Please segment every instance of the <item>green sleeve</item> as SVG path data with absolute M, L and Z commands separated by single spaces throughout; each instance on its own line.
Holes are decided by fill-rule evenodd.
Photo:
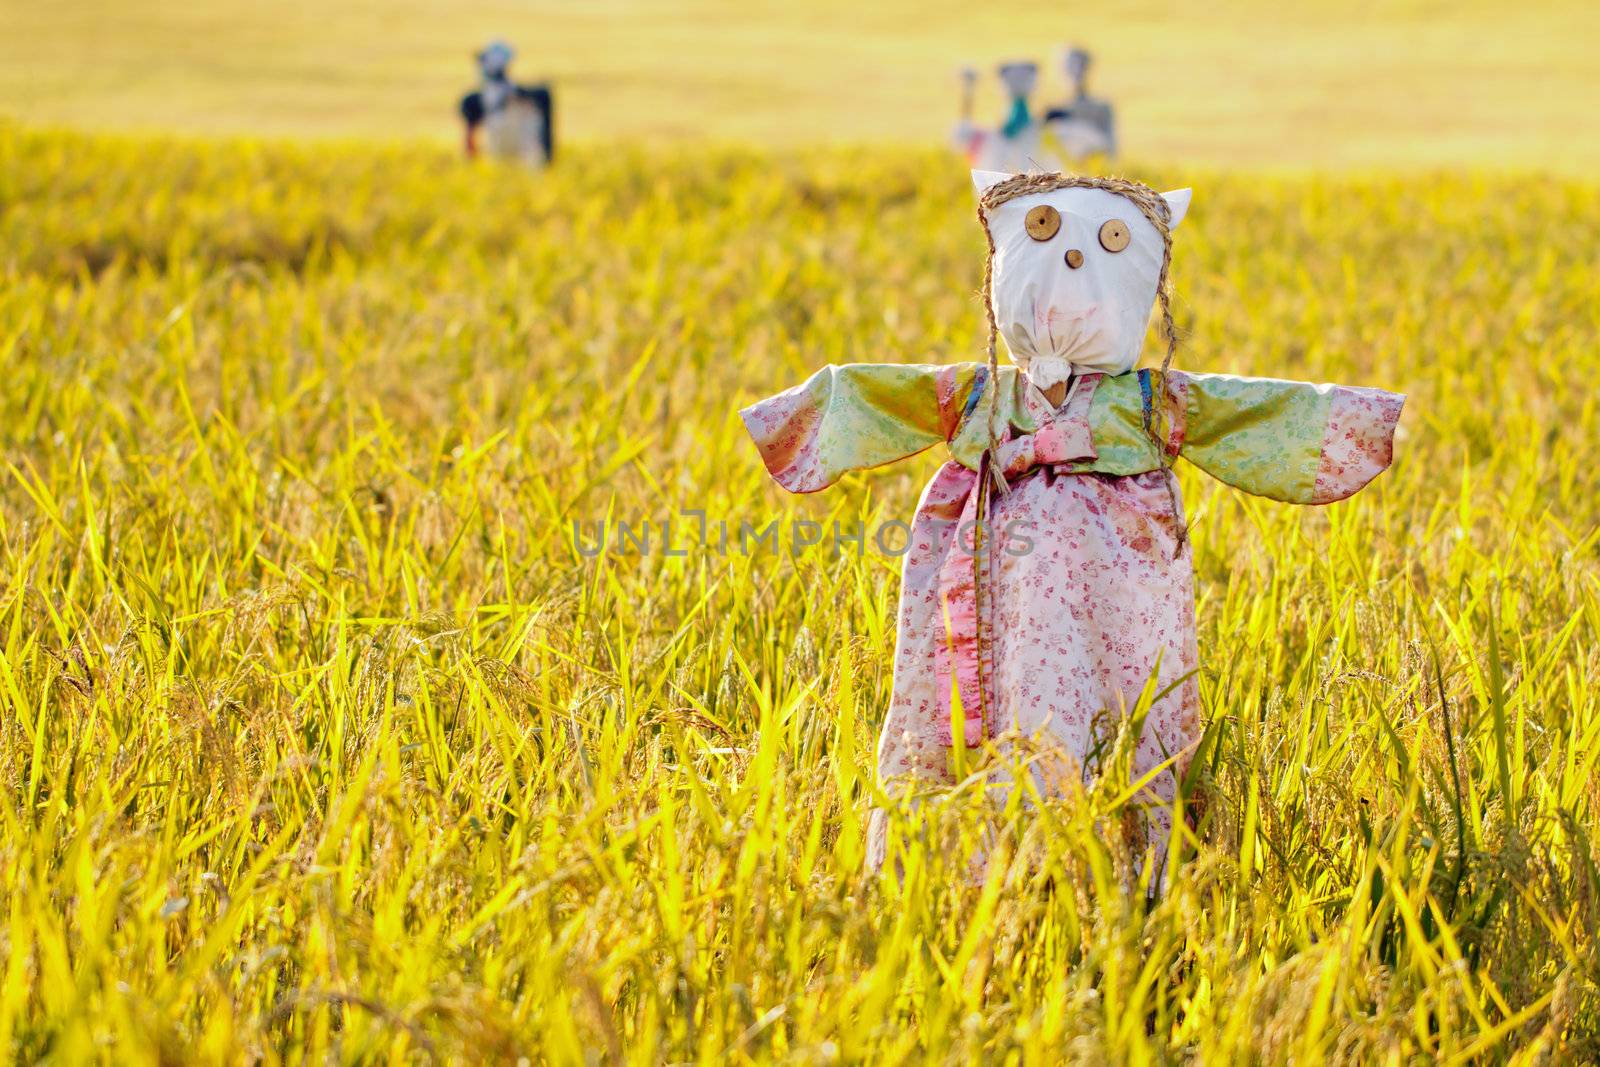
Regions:
M 976 397 L 975 380 L 987 371 L 973 363 L 948 365 L 852 364 L 827 366 L 800 385 L 741 410 L 740 415 L 772 477 L 791 492 L 806 493 L 828 488 L 847 472 L 880 466 L 916 454 L 941 441 L 949 441 Z
M 1250 493 L 1290 503 L 1319 504 L 1344 499 L 1361 489 L 1392 463 L 1394 433 L 1405 397 L 1382 390 L 1269 379 L 1172 372 L 1167 379 L 1172 414 L 1178 419 L 1179 454 L 1219 480 Z

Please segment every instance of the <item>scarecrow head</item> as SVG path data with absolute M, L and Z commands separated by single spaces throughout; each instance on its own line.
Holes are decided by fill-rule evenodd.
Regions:
M 1165 297 L 1172 231 L 1184 217 L 1191 196 L 1188 189 L 1161 194 L 1141 184 L 1124 180 L 1060 175 L 1014 175 L 979 171 L 972 173 L 991 247 L 987 292 L 992 327 L 1004 341 L 1011 359 L 1042 389 L 1067 380 L 1074 371 L 1123 374 L 1137 365 L 1153 305 L 1160 294 L 1170 336 Z

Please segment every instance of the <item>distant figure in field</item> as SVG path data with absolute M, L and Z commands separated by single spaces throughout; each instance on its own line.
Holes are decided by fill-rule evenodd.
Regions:
M 1087 76 L 1092 60 L 1090 53 L 1079 47 L 1069 47 L 1063 54 L 1064 71 L 1068 82 L 1073 88 L 1073 96 L 1069 101 L 1048 111 L 1044 120 L 1045 131 L 1067 157 L 1076 163 L 1101 155 L 1114 160 L 1117 150 L 1113 107 L 1109 102 L 1090 95 L 1087 86 Z
M 979 127 L 973 120 L 972 115 L 977 72 L 970 67 L 961 70 L 962 90 L 960 116 L 951 139 L 974 168 L 1012 173 L 1031 169 L 1058 170 L 1059 164 L 1041 149 L 1041 127 L 1033 116 L 1029 100 L 1037 85 L 1038 65 L 1029 61 L 1015 61 L 1001 64 L 997 72 L 1010 100 L 1003 120 L 998 128 Z
M 553 161 L 553 121 L 551 92 L 547 84 L 519 85 L 510 81 L 508 69 L 515 53 L 504 41 L 494 41 L 476 55 L 481 77 L 479 89 L 466 95 L 460 103 L 460 111 L 465 124 L 465 151 L 469 158 L 478 156 L 480 129 L 486 136 L 485 149 L 491 157 L 520 161 L 537 170 Z

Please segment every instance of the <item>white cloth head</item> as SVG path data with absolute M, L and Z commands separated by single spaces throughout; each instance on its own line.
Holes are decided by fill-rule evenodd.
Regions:
M 1091 61 L 1091 55 L 1085 50 L 1076 46 L 1066 49 L 1063 55 L 1063 67 L 1068 80 L 1080 91 L 1082 91 Z
M 501 40 L 493 40 L 478 53 L 476 58 L 484 75 L 488 77 L 499 77 L 504 75 L 515 54 L 510 45 Z
M 1040 389 L 1066 380 L 1074 371 L 1122 374 L 1136 367 L 1155 298 L 1163 256 L 1163 237 L 1133 202 L 1111 191 L 1091 188 L 1069 188 L 1017 197 L 997 206 L 986 219 L 995 247 L 990 295 L 997 327 L 1011 358 Z M 1059 213 L 1059 230 L 1047 240 L 1035 240 L 1024 227 L 1027 214 L 1038 205 L 1049 205 Z M 1123 250 L 1113 253 L 1102 246 L 1099 235 L 1103 224 L 1114 219 L 1124 223 L 1131 239 Z M 1169 228 L 1175 228 L 1188 210 L 1190 189 L 1163 193 L 1171 212 Z M 979 193 L 1012 175 L 974 170 L 973 179 Z M 1071 249 L 1081 253 L 1081 266 L 1073 269 L 1066 260 Z
M 1001 64 L 998 68 L 998 77 L 1013 97 L 1026 97 L 1032 94 L 1037 85 L 1038 75 L 1038 67 L 1036 63 L 1025 61 L 1017 61 Z

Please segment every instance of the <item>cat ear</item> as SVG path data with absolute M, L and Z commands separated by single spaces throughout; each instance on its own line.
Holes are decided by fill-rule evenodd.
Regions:
M 984 192 L 991 187 L 1014 176 L 1013 173 L 981 170 L 972 170 L 971 175 L 976 193 L 981 197 Z
M 1168 226 L 1169 231 L 1176 228 L 1186 215 L 1191 199 L 1192 191 L 1189 187 L 1161 194 L 1168 204 L 1170 215 Z

